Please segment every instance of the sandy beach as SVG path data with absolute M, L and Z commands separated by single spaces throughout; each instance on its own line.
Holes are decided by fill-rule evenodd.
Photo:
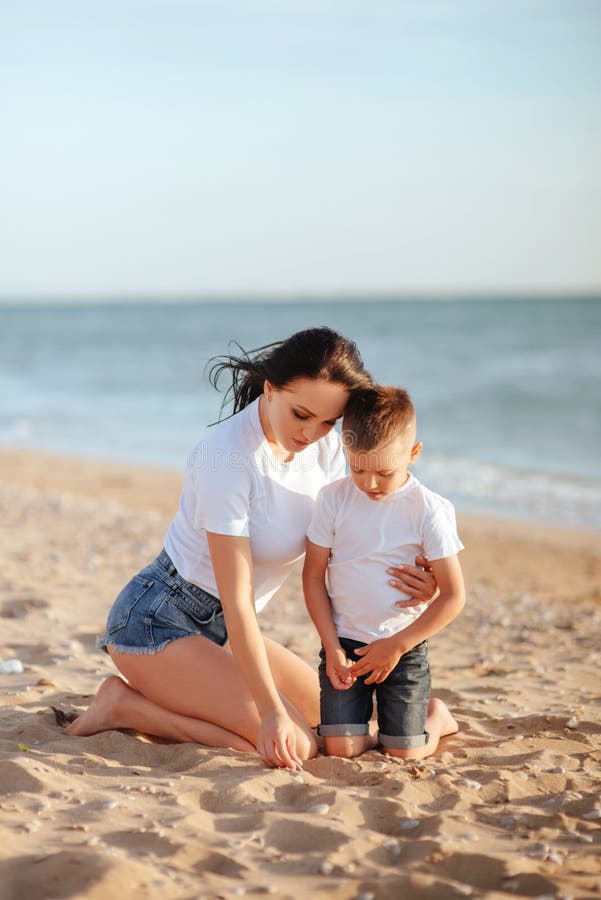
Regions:
M 85 738 L 69 737 L 57 723 L 52 706 L 67 714 L 83 710 L 103 679 L 114 672 L 111 662 L 93 646 L 114 596 L 132 574 L 155 557 L 179 497 L 179 475 L 4 449 L 0 453 L 0 662 L 18 658 L 24 671 L 0 675 L 0 900 L 59 898 L 187 898 L 254 896 L 389 899 L 395 898 L 510 897 L 589 898 L 601 896 L 601 682 L 601 535 L 459 516 L 469 603 L 457 621 L 430 643 L 434 695 L 444 698 L 462 728 L 458 735 L 445 739 L 437 755 L 420 764 L 391 760 L 374 750 L 353 761 L 315 757 L 301 773 L 265 769 L 255 755 L 154 741 L 130 733 L 113 731 Z M 261 617 L 264 631 L 315 664 L 319 644 L 303 605 L 297 572 Z

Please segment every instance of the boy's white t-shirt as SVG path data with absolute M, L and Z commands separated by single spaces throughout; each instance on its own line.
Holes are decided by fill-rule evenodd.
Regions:
M 270 449 L 260 424 L 258 399 L 240 412 L 209 429 L 189 455 L 178 510 L 164 538 L 165 548 L 182 577 L 214 595 L 218 593 L 206 535 L 207 531 L 225 535 L 250 537 L 256 610 L 261 610 L 285 580 L 296 560 L 304 554 L 306 529 L 310 521 L 315 499 L 321 488 L 344 475 L 345 463 L 340 436 L 335 430 L 297 454 L 287 463 L 278 460 Z
M 307 535 L 312 542 L 332 550 L 328 568 L 328 587 L 336 629 L 339 636 L 367 643 L 398 632 L 405 628 L 427 608 L 427 604 L 401 609 L 395 607 L 394 602 L 410 598 L 390 585 L 386 568 L 403 564 L 415 565 L 415 557 L 420 554 L 434 560 L 454 555 L 464 547 L 457 534 L 454 508 L 450 502 L 423 485 L 412 474 L 399 490 L 379 501 L 372 500 L 355 485 L 349 476 L 323 488 L 318 496 Z

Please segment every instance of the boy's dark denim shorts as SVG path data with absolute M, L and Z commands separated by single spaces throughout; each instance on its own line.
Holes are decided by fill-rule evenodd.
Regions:
M 107 646 L 119 653 L 140 654 L 151 654 L 159 651 L 172 641 L 192 635 L 201 635 L 222 646 L 227 642 L 227 636 L 223 612 L 220 600 L 200 587 L 190 583 L 181 577 L 164 548 L 157 558 L 131 579 L 117 597 L 109 613 L 104 637 L 97 639 L 96 646 L 108 652 Z
M 380 744 L 391 748 L 406 749 L 422 746 L 428 743 L 428 734 L 425 729 L 431 682 L 428 658 L 428 642 L 424 641 L 402 656 L 398 664 L 381 684 L 365 684 L 365 676 L 359 676 L 353 686 L 345 690 L 339 690 L 333 687 L 326 672 L 325 651 L 321 648 L 319 669 L 321 721 L 318 732 L 322 737 L 364 735 L 369 733 L 369 723 L 373 710 L 373 695 L 376 695 Z M 367 644 L 346 638 L 338 638 L 349 659 L 354 661 L 362 659 L 353 652 Z

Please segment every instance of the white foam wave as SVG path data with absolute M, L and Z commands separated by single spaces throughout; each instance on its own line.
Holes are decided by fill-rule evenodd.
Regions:
M 428 486 L 453 500 L 459 508 L 470 508 L 561 525 L 591 529 L 601 529 L 601 482 L 536 471 L 514 469 L 468 459 L 432 455 L 423 461 L 416 473 Z

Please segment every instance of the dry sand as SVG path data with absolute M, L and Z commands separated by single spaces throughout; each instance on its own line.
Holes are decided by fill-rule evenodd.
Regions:
M 20 658 L 24 673 L 0 675 L 0 896 L 2 900 L 71 897 L 193 898 L 269 894 L 279 897 L 384 898 L 520 897 L 595 898 L 601 894 L 600 708 L 601 536 L 464 517 L 460 522 L 469 598 L 464 614 L 430 645 L 435 694 L 446 700 L 461 725 L 461 734 L 445 740 L 442 750 L 423 765 L 392 761 L 374 750 L 355 760 L 313 759 L 302 774 L 265 769 L 255 755 L 149 741 L 132 734 L 114 731 L 86 738 L 69 737 L 55 722 L 52 706 L 68 711 L 83 709 L 113 664 L 93 646 L 114 595 L 133 572 L 154 558 L 178 497 L 180 478 L 172 474 L 8 451 L 0 452 L 0 539 L 3 550 L 0 577 L 0 660 Z M 318 643 L 304 609 L 296 575 L 262 615 L 264 631 L 315 663 Z

